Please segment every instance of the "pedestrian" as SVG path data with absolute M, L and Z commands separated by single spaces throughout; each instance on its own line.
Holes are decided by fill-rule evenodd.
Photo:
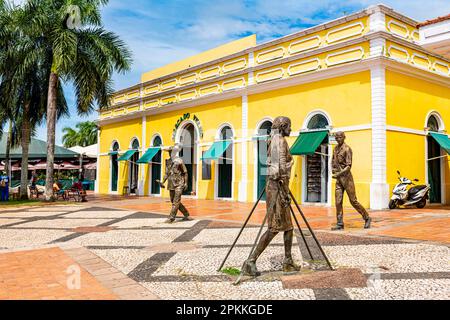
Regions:
M 9 199 L 9 178 L 3 171 L 0 176 L 0 201 L 8 201 Z

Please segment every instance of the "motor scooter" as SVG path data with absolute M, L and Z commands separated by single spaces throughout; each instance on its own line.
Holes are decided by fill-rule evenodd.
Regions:
M 426 204 L 429 197 L 430 186 L 426 185 L 417 185 L 412 182 L 419 182 L 418 178 L 412 181 L 406 177 L 402 177 L 400 171 L 397 171 L 398 175 L 399 183 L 394 187 L 393 191 L 393 195 L 389 203 L 389 209 L 395 209 L 401 206 L 412 206 L 414 205 L 418 208 L 425 208 Z M 414 187 L 407 188 L 412 185 Z

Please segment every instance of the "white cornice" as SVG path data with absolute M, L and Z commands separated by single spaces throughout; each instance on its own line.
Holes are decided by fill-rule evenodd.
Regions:
M 227 100 L 240 97 L 245 94 L 249 95 L 263 92 L 270 91 L 306 83 L 314 82 L 369 70 L 372 66 L 382 65 L 391 70 L 410 76 L 418 78 L 450 88 L 450 78 L 436 74 L 426 70 L 420 69 L 409 64 L 403 63 L 384 57 L 376 57 L 360 61 L 317 71 L 312 73 L 260 84 L 256 84 L 243 88 L 215 95 L 204 97 L 198 99 L 164 106 L 141 111 L 115 118 L 102 119 L 97 121 L 99 126 L 125 121 L 142 117 L 165 113 L 173 111 L 186 109 L 219 101 Z

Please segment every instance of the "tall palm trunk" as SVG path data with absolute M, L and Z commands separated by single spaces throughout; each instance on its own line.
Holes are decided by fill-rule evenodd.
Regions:
M 54 179 L 53 175 L 54 171 L 54 163 L 55 141 L 55 131 L 56 125 L 57 105 L 58 79 L 57 73 L 51 72 L 49 82 L 48 94 L 47 113 L 47 163 L 46 174 L 45 197 L 45 201 L 54 201 L 53 192 L 53 185 Z
M 5 154 L 5 165 L 4 170 L 5 168 L 5 173 L 9 178 L 10 179 L 11 177 L 10 172 L 11 174 L 10 159 L 10 153 L 12 142 L 12 134 L 13 136 L 12 129 L 12 123 L 10 120 L 9 127 L 9 131 L 7 137 L 6 147 Z M 10 183 L 11 185 L 11 180 Z
M 30 138 L 31 134 L 30 125 L 30 113 L 29 115 L 30 102 L 25 102 L 24 106 L 22 118 L 22 136 L 21 143 L 22 151 L 21 174 L 20 197 L 23 201 L 28 199 L 28 168 L 29 150 Z

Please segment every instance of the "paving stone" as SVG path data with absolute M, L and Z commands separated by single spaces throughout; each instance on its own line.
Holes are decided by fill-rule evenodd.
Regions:
M 312 289 L 346 288 L 363 287 L 367 287 L 367 279 L 360 269 L 341 268 L 334 271 L 318 271 L 310 273 L 290 276 L 285 276 L 281 277 L 284 289 L 303 289 L 307 288 Z

